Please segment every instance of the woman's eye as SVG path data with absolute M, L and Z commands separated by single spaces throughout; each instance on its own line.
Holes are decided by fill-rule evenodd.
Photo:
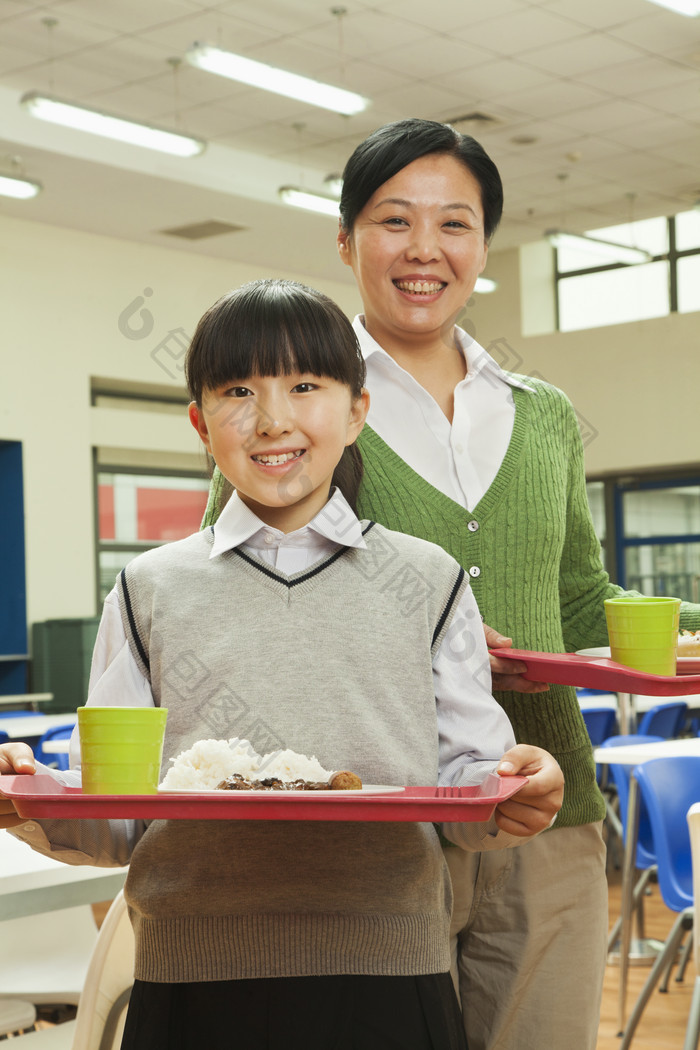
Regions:
M 390 226 L 394 226 L 398 227 L 407 226 L 406 220 L 400 217 L 391 217 L 384 220 L 384 224 Z
M 456 220 L 452 220 L 444 224 L 448 229 L 463 230 L 468 228 L 465 223 Z

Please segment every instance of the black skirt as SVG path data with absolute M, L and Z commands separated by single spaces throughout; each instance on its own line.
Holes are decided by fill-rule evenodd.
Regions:
M 121 1050 L 191 1050 L 200 1046 L 212 1050 L 404 1050 L 466 1050 L 467 1046 L 459 1007 L 449 973 L 417 976 L 372 976 L 352 975 L 259 979 L 178 984 L 161 984 L 136 981 L 131 996 Z

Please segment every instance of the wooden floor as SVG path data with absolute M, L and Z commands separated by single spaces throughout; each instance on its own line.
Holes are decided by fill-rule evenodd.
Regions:
M 686 970 L 684 981 L 678 984 L 672 977 L 667 994 L 654 991 L 635 1033 L 631 1050 L 682 1050 L 696 971 L 692 959 Z M 619 968 L 610 964 L 606 970 L 597 1050 L 618 1050 L 620 1042 L 618 1035 L 618 1010 Z M 645 898 L 644 911 L 647 936 L 664 941 L 677 915 L 665 907 L 659 893 L 657 885 L 653 885 L 649 896 Z M 649 968 L 636 966 L 629 969 L 627 1009 L 629 1013 L 649 973 Z M 609 876 L 610 893 L 609 897 L 611 922 L 620 914 L 620 890 L 619 877 L 613 871 Z

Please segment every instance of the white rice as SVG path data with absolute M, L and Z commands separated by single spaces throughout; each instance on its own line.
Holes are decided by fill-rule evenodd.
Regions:
M 280 750 L 260 756 L 247 739 L 233 738 L 227 741 L 210 739 L 198 741 L 191 747 L 170 760 L 172 764 L 162 782 L 162 786 L 172 790 L 216 788 L 223 780 L 235 773 L 250 779 L 278 778 L 283 781 L 291 781 L 299 779 L 315 782 L 327 782 L 333 774 L 325 770 L 314 756 L 310 758 L 290 750 Z
M 256 772 L 256 778 L 261 779 L 269 777 L 277 778 L 282 781 L 292 781 L 300 779 L 312 782 L 327 782 L 330 778 L 331 772 L 324 769 L 314 755 L 309 758 L 288 749 L 274 752 L 265 755 Z
M 248 741 L 234 738 L 228 741 L 211 739 L 198 741 L 191 747 L 170 760 L 173 764 L 168 770 L 161 785 L 170 789 L 195 789 L 216 788 L 222 780 L 235 773 L 248 777 L 254 774 L 262 760 L 261 756 L 254 750 Z

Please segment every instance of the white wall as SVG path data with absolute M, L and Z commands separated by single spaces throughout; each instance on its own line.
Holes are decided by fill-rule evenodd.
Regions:
M 183 411 L 182 419 L 90 407 L 90 376 L 183 388 L 178 357 L 184 338 L 178 328 L 190 337 L 201 314 L 222 293 L 258 276 L 302 277 L 292 274 L 275 274 L 214 259 L 29 222 L 0 218 L 0 287 L 2 291 L 2 338 L 0 353 L 0 438 L 23 442 L 28 622 L 95 614 L 94 515 L 92 492 L 92 445 L 198 453 L 198 440 Z M 120 328 L 120 317 L 139 295 L 152 318 L 152 329 L 141 338 L 128 338 Z M 332 281 L 310 281 L 351 312 L 356 308 L 354 287 Z M 174 329 L 169 345 L 177 354 L 170 357 L 160 345 Z M 136 331 L 144 323 L 138 313 L 128 323 Z
M 520 281 L 519 251 L 510 251 L 490 256 L 487 275 L 500 282 L 496 293 L 476 297 L 472 312 L 473 334 L 487 349 L 491 343 L 500 363 L 522 373 L 536 373 L 568 393 L 583 424 L 587 474 L 592 475 L 651 469 L 700 466 L 700 438 L 697 421 L 700 410 L 700 313 L 676 314 L 664 318 L 569 333 L 552 332 L 524 337 L 521 324 L 521 287 L 528 288 L 527 272 Z M 541 292 L 540 273 L 534 273 L 533 295 Z

